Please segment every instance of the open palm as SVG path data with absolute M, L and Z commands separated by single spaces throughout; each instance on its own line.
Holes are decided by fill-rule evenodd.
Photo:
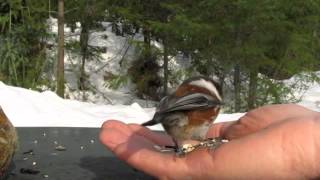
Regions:
M 160 179 L 309 179 L 318 177 L 320 174 L 320 155 L 318 155 L 320 148 L 320 128 L 319 113 L 308 110 L 300 106 L 287 104 L 289 105 L 273 105 L 260 108 L 251 111 L 237 121 L 231 122 L 214 124 L 208 133 L 208 137 L 223 137 L 231 141 L 224 144 L 215 150 L 199 149 L 183 157 L 178 157 L 172 153 L 161 153 L 154 148 L 155 145 L 165 145 L 172 144 L 171 138 L 162 133 L 153 132 L 146 128 L 136 124 L 125 124 L 121 122 L 112 120 L 107 121 L 103 124 L 100 135 L 101 142 L 114 152 L 114 154 L 136 168 Z

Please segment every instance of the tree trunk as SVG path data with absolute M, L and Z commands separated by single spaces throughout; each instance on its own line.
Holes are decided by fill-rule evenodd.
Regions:
M 239 112 L 240 111 L 241 103 L 241 89 L 240 72 L 240 67 L 237 63 L 237 65 L 235 65 L 234 70 L 234 90 L 235 88 L 234 93 L 234 110 L 235 112 Z
M 248 100 L 247 99 L 248 106 L 248 110 L 255 108 L 256 102 L 257 83 L 258 80 L 257 75 L 258 75 L 257 71 L 253 70 L 251 70 L 249 76 L 249 85 Z
M 80 49 L 82 58 L 80 73 L 80 79 L 79 77 L 80 84 L 79 89 L 81 90 L 85 90 L 86 87 L 85 86 L 86 75 L 85 72 L 85 65 L 88 54 L 88 42 L 89 38 L 88 27 L 86 22 L 82 22 L 81 25 L 80 43 Z
M 58 3 L 58 54 L 57 73 L 57 93 L 60 97 L 64 97 L 64 55 L 64 0 L 59 0 Z
M 143 30 L 144 41 L 145 49 L 145 57 L 147 58 L 151 57 L 151 33 L 149 29 L 149 27 L 145 26 Z
M 165 39 L 163 43 L 164 48 L 164 52 L 163 57 L 164 61 L 163 68 L 164 75 L 163 86 L 163 96 L 167 95 L 168 85 L 168 77 L 169 73 L 168 64 L 169 59 L 168 58 L 168 49 L 167 44 Z
M 242 60 L 238 59 L 236 64 L 234 68 L 234 79 L 235 97 L 235 112 L 239 112 L 241 109 L 241 73 L 241 68 L 239 63 Z M 235 42 L 235 48 L 237 48 L 241 47 L 242 43 L 241 35 L 240 22 L 240 20 L 235 28 L 236 31 L 235 36 L 236 41 Z

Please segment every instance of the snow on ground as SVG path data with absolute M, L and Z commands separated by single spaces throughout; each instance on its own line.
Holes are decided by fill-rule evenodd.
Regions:
M 128 123 L 140 123 L 149 119 L 150 115 L 136 103 L 128 106 L 124 105 L 97 105 L 90 103 L 81 102 L 73 100 L 65 100 L 59 97 L 54 93 L 50 91 L 46 91 L 42 93 L 21 88 L 8 86 L 0 82 L 0 105 L 14 125 L 20 127 L 43 127 L 47 126 L 52 127 L 100 127 L 103 122 L 108 119 L 115 119 L 122 120 Z
M 102 123 L 107 120 L 112 119 L 120 120 L 127 123 L 141 123 L 147 121 L 153 116 L 154 108 L 141 108 L 136 102 L 131 105 L 101 105 L 71 100 L 66 100 L 59 97 L 53 92 L 49 91 L 42 92 L 42 93 L 17 87 L 8 86 L 1 82 L 0 83 L 0 105 L 3 109 L 9 118 L 16 127 L 101 127 Z M 224 114 L 218 117 L 218 121 L 234 120 L 238 118 L 241 114 L 226 115 Z M 162 130 L 161 125 L 152 127 L 155 130 Z
M 313 84 L 306 92 L 302 99 L 302 101 L 298 103 L 298 104 L 308 108 L 316 111 L 320 111 L 320 85 L 318 84 Z
M 100 127 L 104 121 L 112 119 L 120 120 L 127 123 L 141 123 L 150 119 L 154 112 L 154 108 L 142 108 L 136 103 L 129 105 L 101 105 L 71 100 L 62 99 L 53 92 L 49 91 L 42 92 L 42 93 L 17 87 L 8 86 L 1 82 L 0 83 L 0 105 L 13 124 L 17 127 Z M 308 108 L 318 111 L 320 111 L 320 84 L 313 84 L 305 94 L 300 104 Z M 234 114 L 220 114 L 216 122 L 235 120 L 242 116 L 244 113 L 238 113 Z M 159 125 L 151 128 L 155 130 L 162 130 L 162 127 Z

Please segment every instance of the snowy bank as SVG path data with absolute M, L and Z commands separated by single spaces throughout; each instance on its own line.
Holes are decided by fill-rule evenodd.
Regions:
M 127 123 L 137 123 L 139 124 L 148 120 L 152 117 L 155 109 L 153 108 L 142 108 L 136 103 L 129 105 L 100 105 L 72 100 L 63 99 L 57 96 L 54 92 L 46 91 L 41 93 L 36 91 L 28 90 L 23 88 L 8 86 L 1 82 L 0 83 L 0 105 L 3 109 L 9 118 L 16 127 L 100 127 L 104 121 L 112 119 L 120 120 Z M 320 111 L 320 84 L 313 84 L 305 93 L 300 104 L 308 108 L 318 111 Z M 220 114 L 215 122 L 219 122 L 235 120 L 242 116 L 244 113 L 237 113 L 233 114 Z M 151 128 L 155 130 L 162 130 L 162 126 L 158 125 Z
M 149 108 L 143 109 L 136 103 L 129 105 L 99 105 L 71 100 L 62 99 L 53 92 L 49 91 L 42 92 L 42 93 L 17 87 L 8 86 L 1 82 L 0 83 L 0 104 L 3 109 L 9 118 L 16 127 L 101 127 L 102 123 L 107 120 L 112 119 L 120 120 L 127 123 L 141 123 L 150 119 L 154 112 L 155 108 Z M 238 119 L 242 114 L 238 114 L 221 114 L 216 122 Z M 162 126 L 153 126 L 152 129 L 157 130 L 162 130 Z

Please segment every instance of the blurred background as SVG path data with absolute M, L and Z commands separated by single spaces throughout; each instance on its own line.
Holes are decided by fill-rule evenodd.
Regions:
M 0 0 L 0 81 L 8 85 L 21 87 L 42 92 L 48 90 L 55 91 L 60 97 L 99 104 L 131 104 L 135 102 L 144 107 L 153 107 L 165 95 L 169 93 L 186 78 L 197 75 L 209 76 L 217 80 L 223 88 L 225 105 L 224 112 L 242 112 L 265 104 L 298 102 L 309 87 L 319 82 L 320 60 L 320 0 L 206 0 L 194 1 L 172 0 L 25 0 Z

